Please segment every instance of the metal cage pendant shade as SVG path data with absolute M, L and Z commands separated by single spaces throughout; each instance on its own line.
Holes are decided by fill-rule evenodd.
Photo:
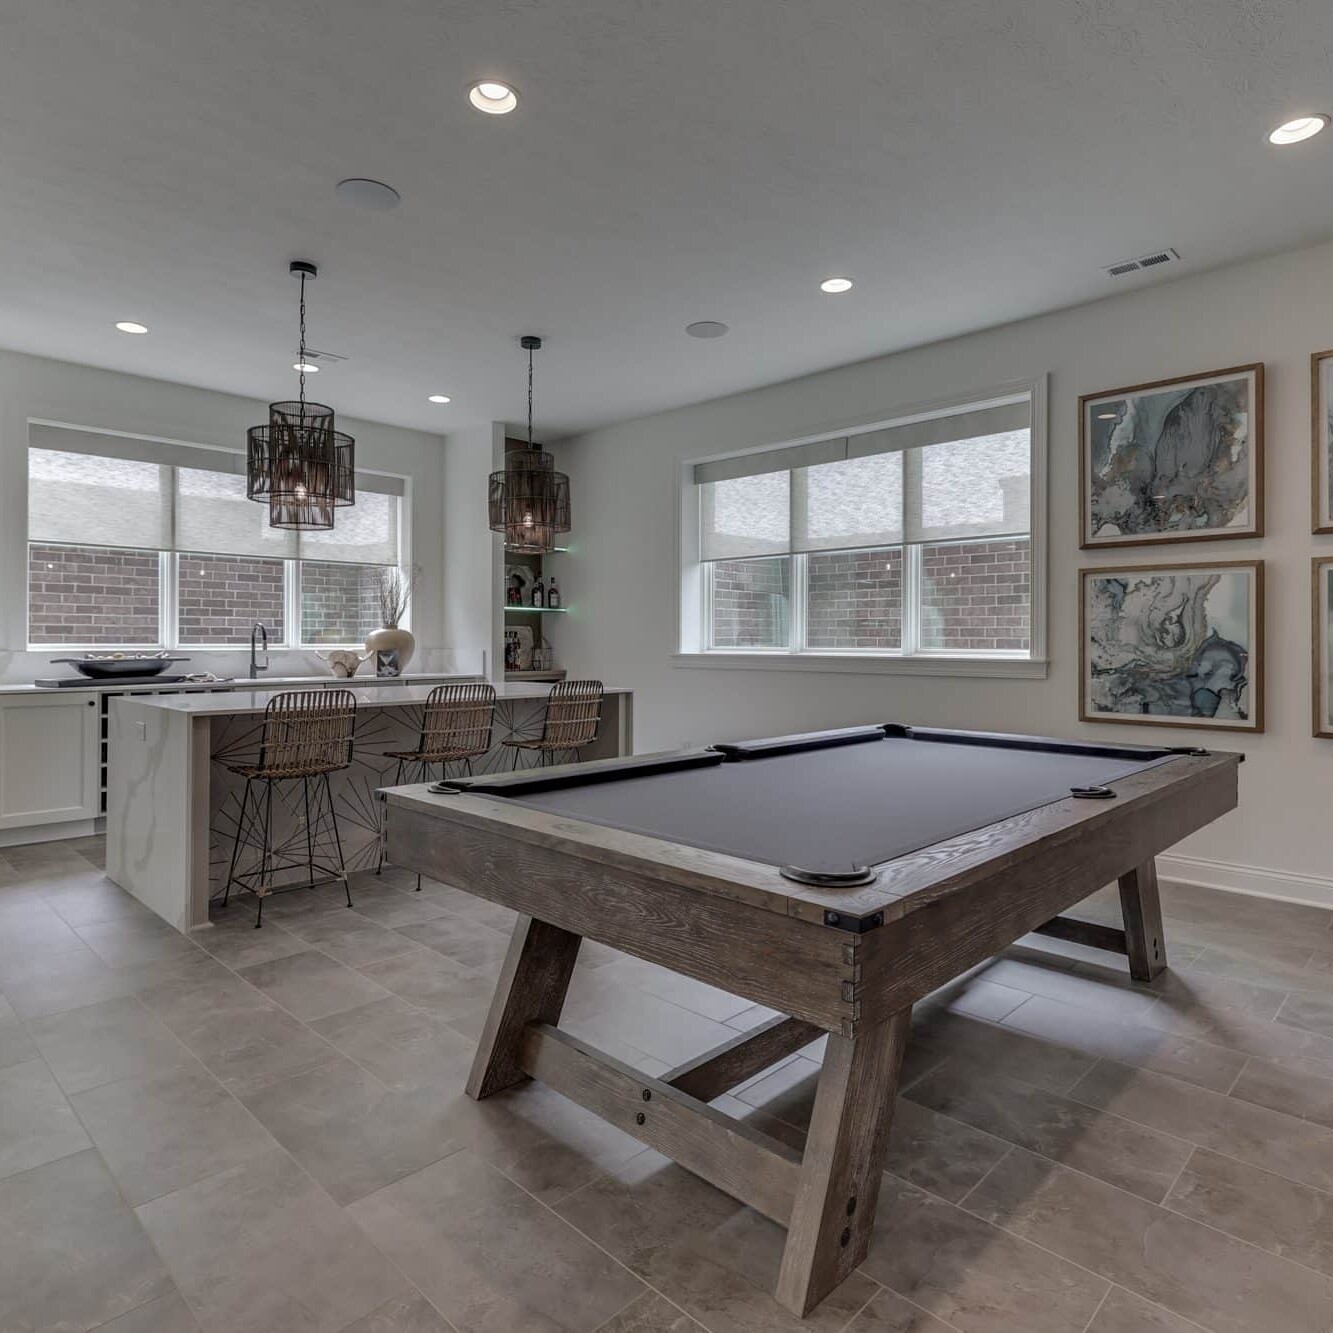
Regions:
M 268 503 L 270 527 L 302 531 L 333 528 L 335 508 L 355 504 L 354 439 L 335 429 L 335 411 L 327 405 L 309 402 L 304 399 L 305 371 L 300 370 L 300 399 L 269 404 L 269 422 L 247 431 L 247 497 Z M 304 282 L 315 275 L 315 265 L 295 260 L 290 270 L 302 280 L 299 366 L 306 365 Z
M 552 551 L 557 534 L 567 533 L 571 526 L 570 489 L 568 475 L 555 471 L 553 455 L 532 442 L 532 352 L 541 347 L 541 338 L 529 335 L 521 339 L 521 345 L 529 354 L 528 381 L 528 446 L 506 452 L 504 469 L 489 474 L 489 529 L 504 535 L 506 547 L 517 552 L 542 553 Z

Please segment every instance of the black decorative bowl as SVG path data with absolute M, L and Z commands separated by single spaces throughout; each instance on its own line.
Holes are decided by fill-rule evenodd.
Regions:
M 92 679 L 113 679 L 123 677 L 139 677 L 160 674 L 172 663 L 189 659 L 165 654 L 141 655 L 117 654 L 113 655 L 88 655 L 77 657 L 51 659 L 52 664 L 72 664 L 80 674 Z

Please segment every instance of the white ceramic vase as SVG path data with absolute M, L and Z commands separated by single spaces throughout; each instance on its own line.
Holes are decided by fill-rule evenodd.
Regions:
M 397 651 L 400 673 L 405 672 L 415 650 L 416 642 L 414 635 L 408 630 L 396 627 L 375 629 L 367 636 L 365 647 L 368 654 L 391 651 Z

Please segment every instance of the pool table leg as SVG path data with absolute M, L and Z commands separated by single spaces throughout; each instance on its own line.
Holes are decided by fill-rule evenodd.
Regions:
M 537 1021 L 557 1026 L 583 937 L 535 918 L 519 915 L 474 1058 L 465 1092 L 478 1101 L 529 1079 L 519 1064 L 519 1049 L 527 1025 Z
M 1151 981 L 1167 967 L 1161 907 L 1155 861 L 1151 859 L 1121 877 L 1118 882 L 1131 976 L 1138 981 Z
M 897 1092 L 899 1074 L 910 1025 L 910 1006 L 853 1038 L 829 1034 L 775 1295 L 786 1308 L 803 1317 L 858 1266 L 866 1254 L 873 1226 Z

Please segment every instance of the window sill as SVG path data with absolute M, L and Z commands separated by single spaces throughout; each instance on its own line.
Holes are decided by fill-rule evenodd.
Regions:
M 956 656 L 918 656 L 904 657 L 886 654 L 830 654 L 770 652 L 713 652 L 676 652 L 671 659 L 675 667 L 923 676 L 946 676 L 980 678 L 1045 679 L 1048 673 L 1047 659 Z

